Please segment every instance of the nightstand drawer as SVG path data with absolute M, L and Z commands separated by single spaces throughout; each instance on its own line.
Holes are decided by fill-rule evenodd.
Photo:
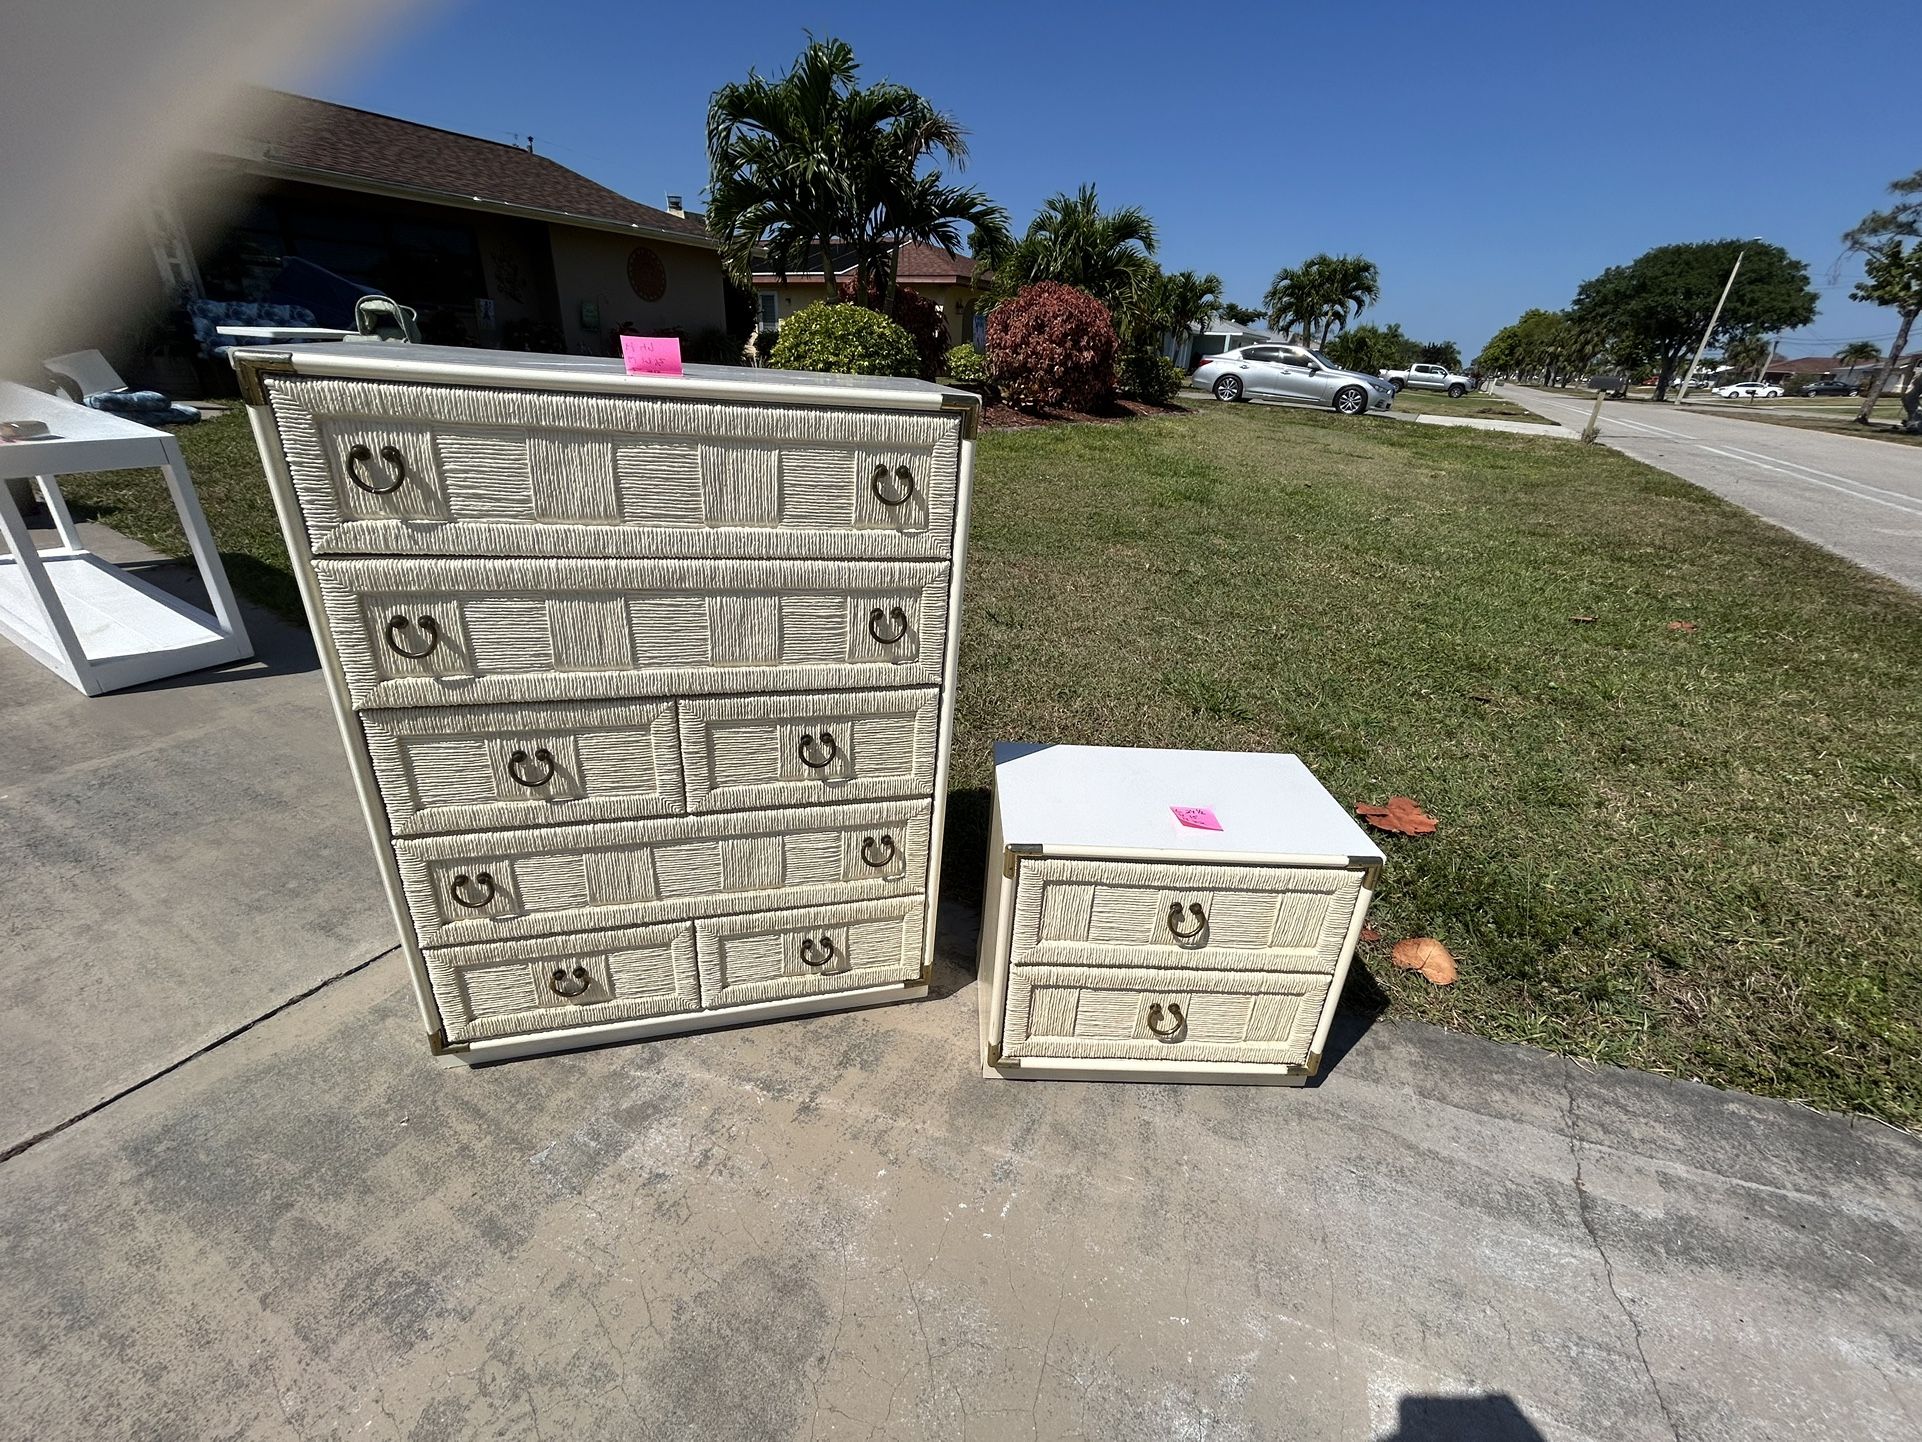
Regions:
M 672 702 L 597 702 L 515 707 L 436 707 L 359 713 L 392 834 L 402 836 L 676 815 L 684 811 L 679 739 Z
M 1117 966 L 1333 973 L 1341 959 L 1363 895 L 1360 871 L 1324 868 L 1141 863 L 1040 858 L 1023 862 L 1019 869 L 1012 932 L 1012 962 L 1075 966 Z
M 915 689 L 878 692 L 688 700 L 681 703 L 679 717 L 689 812 L 732 810 L 929 795 L 933 785 L 940 704 L 939 690 Z
M 427 949 L 423 957 L 449 1042 L 473 1041 L 530 1032 L 582 1027 L 700 1010 L 693 928 L 686 924 L 602 931 L 581 936 Z
M 919 898 L 906 902 L 892 901 L 754 914 L 696 922 L 697 956 L 703 1002 L 709 1008 L 800 998 L 825 993 L 920 979 L 923 964 L 925 907 Z
M 1332 979 L 1320 974 L 1019 965 L 1010 969 L 1001 1056 L 1008 1058 L 1122 1060 L 1180 1065 L 1198 1062 L 1298 1065 L 1306 1063 Z
M 915 414 L 450 387 L 401 387 L 331 379 L 275 380 L 270 393 L 311 547 L 316 555 L 409 553 L 477 556 L 942 558 L 951 553 L 959 475 L 961 419 L 953 413 Z

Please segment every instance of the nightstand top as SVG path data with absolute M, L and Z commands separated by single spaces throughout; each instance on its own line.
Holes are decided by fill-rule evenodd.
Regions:
M 1004 846 L 1052 855 L 1114 853 L 1359 866 L 1381 864 L 1383 854 L 1296 755 L 1165 750 L 1003 742 L 995 747 L 996 783 Z M 1182 825 L 1173 812 L 1176 807 L 1211 809 L 1220 831 Z

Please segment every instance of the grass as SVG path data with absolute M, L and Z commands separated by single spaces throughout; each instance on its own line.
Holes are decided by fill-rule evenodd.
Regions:
M 1910 434 L 1897 429 L 1904 416 L 1900 403 L 1878 403 L 1867 426 L 1853 421 L 1860 402 L 1844 401 L 1836 405 L 1825 405 L 1819 398 L 1810 402 L 1760 401 L 1753 406 L 1729 405 L 1712 409 L 1702 407 L 1711 414 L 1757 422 L 1893 442 L 1901 445 L 1922 446 L 1922 435 Z M 1821 413 L 1813 413 L 1817 407 L 1821 407 Z
M 1344 805 L 1408 793 L 1441 820 L 1432 837 L 1388 840 L 1377 945 L 1367 946 L 1346 1001 L 1517 1042 L 1922 1126 L 1922 600 L 1696 489 L 1611 451 L 1473 430 L 1360 424 L 1310 410 L 1213 405 L 1170 419 L 991 433 L 982 437 L 961 665 L 948 889 L 957 900 L 978 898 L 992 740 L 1017 739 L 1299 752 Z M 298 611 L 244 420 L 231 417 L 183 432 L 182 439 L 237 586 L 287 615 Z M 106 476 L 71 479 L 69 497 L 150 544 L 179 551 L 160 496 Z M 1461 959 L 1461 981 L 1443 990 L 1389 965 L 1390 942 L 1435 935 Z
M 1394 398 L 1393 411 L 1406 414 L 1426 414 L 1509 420 L 1545 425 L 1553 423 L 1517 404 L 1490 393 L 1472 391 L 1457 399 L 1451 399 L 1445 393 L 1405 389 Z

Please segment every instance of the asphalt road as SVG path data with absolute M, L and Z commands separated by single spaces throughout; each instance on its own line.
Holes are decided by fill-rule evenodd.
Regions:
M 1811 541 L 1922 593 L 1922 449 L 1871 439 L 1826 434 L 1641 402 L 1606 402 L 1601 415 L 1601 441 L 1622 452 L 1699 485 Z M 1499 394 L 1578 431 L 1585 424 L 1593 400 L 1506 384 Z

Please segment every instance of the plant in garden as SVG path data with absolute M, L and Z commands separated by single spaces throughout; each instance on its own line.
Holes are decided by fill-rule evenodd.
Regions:
M 1368 324 L 1358 325 L 1344 331 L 1328 343 L 1325 354 L 1342 368 L 1379 375 L 1389 369 L 1404 368 L 1419 358 L 1418 343 L 1403 333 L 1397 322 L 1384 327 Z
M 1333 256 L 1323 253 L 1311 257 L 1299 266 L 1278 271 L 1264 296 L 1269 319 L 1277 330 L 1300 333 L 1303 343 L 1326 345 L 1331 331 L 1345 328 L 1349 321 L 1379 299 L 1379 269 L 1374 263 L 1360 256 Z
M 1102 212 L 1095 186 L 1083 185 L 1073 197 L 1059 192 L 1046 202 L 1030 224 L 1022 240 L 1004 256 L 992 256 L 998 288 L 1010 293 L 1037 282 L 1052 281 L 1081 289 L 1117 308 L 1155 275 L 1156 228 L 1147 214 L 1136 206 Z
M 1112 396 L 1117 339 L 1107 307 L 1087 292 L 1050 280 L 1029 285 L 994 308 L 987 321 L 988 367 L 992 380 L 1011 403 L 1022 406 L 1059 406 L 1092 410 Z
M 913 339 L 900 325 L 880 313 L 856 305 L 818 304 L 797 311 L 784 322 L 769 360 L 776 368 L 884 376 L 916 376 L 920 370 L 920 359 Z
M 891 298 L 884 303 L 882 297 L 872 291 L 862 300 L 866 306 L 889 316 L 908 333 L 916 346 L 919 362 L 917 373 L 922 379 L 932 380 L 936 375 L 950 340 L 948 328 L 938 306 L 910 287 L 897 286 Z M 844 303 L 858 298 L 852 281 L 842 281 L 839 287 L 840 298 Z
M 1141 345 L 1130 345 L 1122 349 L 1116 369 L 1118 389 L 1124 394 L 1148 403 L 1159 405 L 1167 403 L 1178 393 L 1184 382 L 1183 374 L 1173 361 L 1158 351 Z
M 945 373 L 953 383 L 966 389 L 984 391 L 988 383 L 989 375 L 986 358 L 971 345 L 957 345 L 946 353 L 943 363 Z

